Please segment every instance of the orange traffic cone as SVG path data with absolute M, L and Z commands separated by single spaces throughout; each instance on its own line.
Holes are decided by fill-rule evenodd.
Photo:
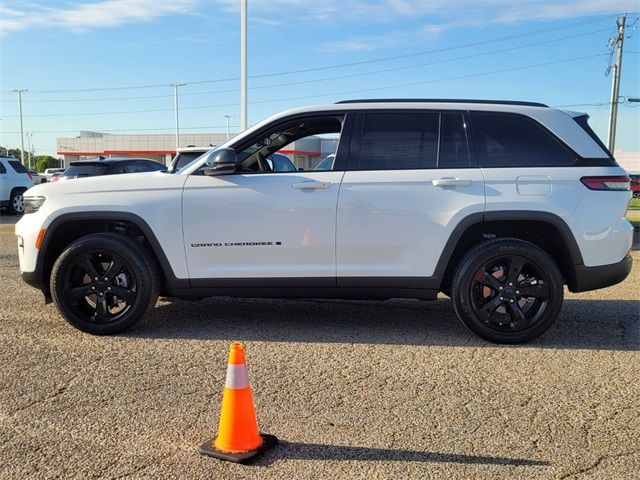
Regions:
M 247 461 L 276 444 L 278 440 L 275 436 L 259 433 L 252 395 L 248 379 L 243 343 L 235 342 L 230 345 L 227 374 L 223 397 L 217 437 L 206 442 L 200 447 L 200 453 L 225 460 L 241 463 Z

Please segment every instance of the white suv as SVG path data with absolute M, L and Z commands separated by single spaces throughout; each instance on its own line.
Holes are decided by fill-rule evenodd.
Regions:
M 95 178 L 33 187 L 26 198 L 26 214 L 16 226 L 23 279 L 54 300 L 61 314 L 78 329 L 96 334 L 117 333 L 133 325 L 155 304 L 157 296 L 311 297 L 377 299 L 404 297 L 432 300 L 440 291 L 451 297 L 455 313 L 469 329 L 490 342 L 518 343 L 536 338 L 551 326 L 561 311 L 564 283 L 574 293 L 605 287 L 625 280 L 631 268 L 632 226 L 623 218 L 630 196 L 628 177 L 587 125 L 587 115 L 525 102 L 426 100 L 365 100 L 296 109 L 273 116 L 217 148 L 175 174 L 159 172 Z M 293 143 L 313 135 L 340 136 L 331 170 L 274 172 L 266 158 Z
M 0 208 L 4 207 L 12 214 L 22 214 L 24 209 L 23 196 L 24 192 L 32 186 L 33 182 L 31 176 L 28 171 L 19 160 L 13 157 L 6 157 L 2 156 L 0 159 Z

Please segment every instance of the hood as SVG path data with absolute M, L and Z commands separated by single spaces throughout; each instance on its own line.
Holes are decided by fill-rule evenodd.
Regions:
M 65 194 L 118 191 L 139 191 L 149 189 L 170 188 L 180 183 L 183 185 L 186 177 L 179 176 L 165 173 L 161 171 L 156 171 L 152 172 L 147 172 L 107 175 L 77 178 L 71 178 L 65 181 L 54 182 L 39 184 L 29 189 L 29 196 L 48 196 Z

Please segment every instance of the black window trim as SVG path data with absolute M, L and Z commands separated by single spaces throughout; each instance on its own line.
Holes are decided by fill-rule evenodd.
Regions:
M 347 159 L 346 171 L 391 171 L 430 170 L 434 171 L 441 170 L 453 170 L 472 169 L 479 168 L 477 158 L 473 136 L 469 134 L 470 125 L 468 112 L 463 110 L 449 109 L 375 109 L 357 110 L 353 126 L 348 161 Z M 438 114 L 438 139 L 436 163 L 436 168 L 396 169 L 352 169 L 351 166 L 359 162 L 361 147 L 362 133 L 365 115 L 374 113 L 433 113 Z M 463 167 L 446 167 L 440 168 L 440 149 L 442 133 L 442 116 L 449 113 L 462 115 L 466 126 L 465 133 L 469 155 L 470 165 Z

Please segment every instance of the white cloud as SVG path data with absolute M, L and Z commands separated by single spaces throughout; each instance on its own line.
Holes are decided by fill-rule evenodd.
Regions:
M 76 31 L 85 31 L 91 29 L 117 26 L 129 23 L 146 22 L 167 15 L 192 13 L 199 4 L 199 0 L 103 0 L 65 7 L 52 7 L 42 3 L 17 3 L 11 8 L 4 6 L 0 6 L 0 34 L 6 34 L 17 31 L 27 30 L 33 27 L 46 27 L 61 28 Z

